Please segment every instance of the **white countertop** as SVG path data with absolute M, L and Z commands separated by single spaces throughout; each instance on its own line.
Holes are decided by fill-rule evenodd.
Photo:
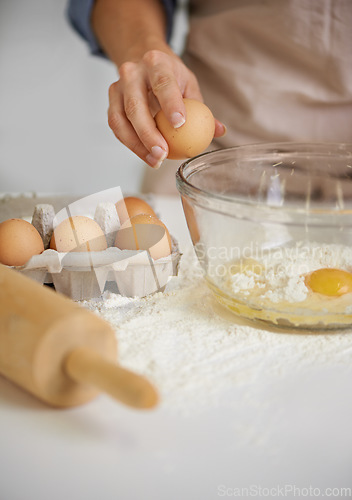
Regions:
M 87 500 L 210 500 L 218 498 L 296 498 L 300 496 L 308 498 L 323 496 L 352 497 L 352 372 L 345 364 L 339 365 L 338 358 L 330 364 L 259 379 L 250 387 L 235 382 L 222 393 L 217 405 L 204 406 L 200 411 L 187 414 L 163 406 L 148 412 L 135 411 L 121 405 L 104 395 L 81 407 L 65 410 L 56 410 L 46 406 L 0 376 L 0 477 L 0 499 L 5 500 L 60 500 L 64 499 Z M 158 197 L 157 209 L 171 233 L 177 237 L 183 250 L 190 242 L 179 199 Z M 351 488 L 339 496 L 335 493 L 340 488 Z M 345 334 L 351 336 L 350 353 L 352 359 L 352 333 Z M 271 335 L 286 335 L 273 331 Z

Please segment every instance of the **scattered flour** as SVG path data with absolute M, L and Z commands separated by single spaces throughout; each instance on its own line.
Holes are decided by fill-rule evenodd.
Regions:
M 126 367 L 143 374 L 155 383 L 161 395 L 161 404 L 171 411 L 190 413 L 199 411 L 203 408 L 216 407 L 225 392 L 242 388 L 248 396 L 258 383 L 268 383 L 278 377 L 285 377 L 301 370 L 314 370 L 314 366 L 342 366 L 347 369 L 352 365 L 352 330 L 325 334 L 305 334 L 274 329 L 261 329 L 237 318 L 217 304 L 201 275 L 192 248 L 182 256 L 179 276 L 170 279 L 168 291 L 143 298 L 126 298 L 110 291 L 105 291 L 102 298 L 81 302 L 86 307 L 91 309 L 111 323 L 116 332 L 119 349 L 119 362 Z

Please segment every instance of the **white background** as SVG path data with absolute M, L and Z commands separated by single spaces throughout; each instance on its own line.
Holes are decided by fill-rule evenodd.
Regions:
M 115 186 L 121 186 L 125 192 L 133 192 L 138 190 L 145 165 L 136 156 L 115 139 L 107 124 L 108 86 L 118 78 L 115 67 L 107 60 L 90 55 L 87 45 L 71 28 L 65 16 L 66 0 L 0 0 L 0 192 L 19 192 L 28 191 L 78 194 L 95 192 Z

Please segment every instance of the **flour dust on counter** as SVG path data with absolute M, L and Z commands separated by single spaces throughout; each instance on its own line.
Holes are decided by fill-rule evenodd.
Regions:
M 255 406 L 255 384 L 270 383 L 278 377 L 284 378 L 293 374 L 323 366 L 340 366 L 348 370 L 352 363 L 351 338 L 347 331 L 321 334 L 306 334 L 295 332 L 264 329 L 242 321 L 218 305 L 203 279 L 194 252 L 191 247 L 182 257 L 179 275 L 171 279 L 166 290 L 144 298 L 128 298 L 106 290 L 102 298 L 81 302 L 84 306 L 93 310 L 113 325 L 118 340 L 119 360 L 122 365 L 145 375 L 157 386 L 161 396 L 161 405 L 171 411 L 187 414 L 200 412 L 206 408 L 216 407 L 224 394 L 234 388 L 241 387 L 246 389 L 247 401 L 252 397 Z

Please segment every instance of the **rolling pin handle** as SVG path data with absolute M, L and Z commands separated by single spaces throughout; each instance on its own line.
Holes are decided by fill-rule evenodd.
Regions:
M 103 392 L 107 393 L 115 399 L 124 403 L 134 408 L 145 409 L 155 407 L 158 401 L 158 395 L 151 383 L 143 377 L 119 366 L 105 359 L 93 350 L 85 347 L 79 347 L 70 352 L 64 364 L 64 369 L 70 378 L 79 383 L 91 385 Z

